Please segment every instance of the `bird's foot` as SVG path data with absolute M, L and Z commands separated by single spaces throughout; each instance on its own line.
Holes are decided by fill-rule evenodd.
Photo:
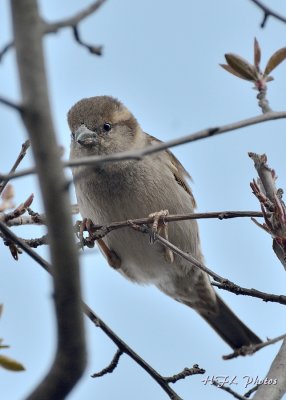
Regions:
M 149 218 L 153 218 L 152 231 L 151 229 L 150 239 L 150 243 L 154 243 L 156 238 L 157 233 L 161 235 L 164 239 L 168 240 L 168 226 L 166 222 L 165 221 L 165 217 L 169 214 L 169 210 L 161 210 L 161 211 L 149 214 Z M 165 260 L 169 263 L 173 263 L 174 259 L 174 257 L 173 253 L 170 248 L 164 247 L 164 254 Z
M 108 263 L 112 268 L 116 269 L 120 268 L 121 264 L 121 260 L 117 254 L 112 250 L 108 247 L 102 238 L 95 240 L 106 258 Z M 92 229 L 92 224 L 93 226 L 92 220 L 87 218 L 84 218 L 82 222 L 80 223 L 79 232 L 78 236 L 82 246 L 82 248 L 84 247 L 84 243 L 90 238 L 90 239 L 94 244 L 94 237 Z M 89 233 L 89 237 L 85 239 L 83 235 L 83 234 L 86 229 Z
M 84 245 L 85 241 L 84 236 L 84 232 L 87 228 L 87 223 L 88 219 L 86 218 L 84 218 L 80 223 L 79 221 L 78 235 L 77 235 L 79 239 L 80 243 L 81 249 L 84 250 Z
M 110 266 L 115 269 L 119 269 L 121 265 L 121 260 L 119 256 L 112 250 L 107 246 L 103 239 L 98 239 L 97 242 L 98 245 L 105 256 L 109 265 Z

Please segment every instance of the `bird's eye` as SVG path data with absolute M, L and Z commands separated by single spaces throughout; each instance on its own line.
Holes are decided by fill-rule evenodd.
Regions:
M 103 125 L 104 132 L 105 131 L 107 132 L 111 130 L 111 124 L 107 122 L 106 121 Z

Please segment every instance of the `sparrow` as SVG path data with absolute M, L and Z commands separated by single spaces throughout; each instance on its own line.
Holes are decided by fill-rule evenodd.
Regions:
M 139 160 L 128 160 L 102 164 L 95 166 L 80 166 L 72 168 L 78 205 L 83 220 L 90 220 L 95 224 L 107 225 L 113 222 L 153 216 L 155 228 L 161 229 L 170 242 L 185 252 L 190 253 L 200 264 L 204 262 L 201 247 L 197 220 L 190 220 L 168 223 L 168 231 L 159 219 L 168 213 L 173 214 L 193 213 L 196 203 L 188 182 L 190 176 L 171 151 L 165 150 L 145 157 Z M 161 291 L 175 300 L 192 308 L 201 315 L 222 338 L 229 345 L 234 349 L 239 348 L 244 345 L 257 344 L 261 341 L 231 310 L 218 295 L 211 284 L 209 275 L 179 256 L 169 251 L 160 243 L 156 241 L 151 245 L 148 236 L 128 227 L 112 231 L 98 242 L 101 250 L 106 257 L 109 264 L 131 281 L 144 285 L 153 284 Z M 158 143 L 158 139 L 144 132 L 131 112 L 118 99 L 108 96 L 98 96 L 82 99 L 72 106 L 67 115 L 71 136 L 70 160 L 88 156 L 101 156 L 140 149 Z

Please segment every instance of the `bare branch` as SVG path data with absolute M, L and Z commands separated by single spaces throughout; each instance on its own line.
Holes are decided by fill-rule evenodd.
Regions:
M 41 22 L 41 28 L 44 34 L 55 33 L 59 30 L 65 28 L 69 27 L 77 29 L 78 24 L 86 18 L 96 12 L 107 0 L 97 0 L 90 5 L 85 9 L 77 13 L 73 16 L 62 20 L 51 23 L 49 23 L 43 20 Z M 80 41 L 82 40 L 76 38 L 77 42 L 86 47 L 94 54 L 101 55 L 102 53 L 102 46 L 90 46 L 85 44 Z M 11 41 L 4 46 L 0 52 L 0 62 L 1 62 L 6 53 L 14 46 L 14 41 Z M 13 105 L 10 104 L 6 103 L 6 105 Z
M 275 175 L 275 171 L 270 168 L 269 167 L 266 163 L 267 163 L 267 157 L 265 154 L 261 155 L 251 152 L 248 153 L 249 156 L 253 161 L 258 174 L 264 189 L 266 197 L 273 203 L 274 203 L 277 190 L 275 186 L 275 181 L 276 177 Z
M 7 106 L 15 110 L 20 113 L 24 112 L 23 111 L 23 110 L 22 106 L 4 97 L 0 96 L 0 103 L 2 103 L 2 104 Z
M 43 236 L 38 238 L 32 239 L 21 239 L 32 248 L 36 248 L 43 245 L 47 245 L 50 244 L 49 241 L 48 235 L 43 235 Z
M 107 0 L 99 0 L 95 1 L 85 9 L 79 12 L 73 16 L 63 20 L 52 23 L 49 23 L 45 22 L 45 33 L 54 33 L 58 31 L 60 29 L 68 27 L 74 27 L 77 25 L 84 19 L 96 12 L 106 1 Z
M 244 397 L 248 399 L 258 388 L 261 384 L 258 384 L 256 385 L 249 390 L 244 394 Z
M 226 290 L 233 293 L 237 295 L 245 295 L 261 299 L 266 302 L 274 302 L 286 305 L 286 296 L 284 295 L 278 295 L 266 293 L 255 289 L 250 289 L 242 287 L 239 286 L 228 281 L 226 282 L 222 282 L 220 283 L 216 282 L 212 282 L 211 284 L 216 287 L 223 290 Z
M 285 372 L 286 368 L 286 339 L 284 339 L 281 347 L 272 364 L 265 380 L 269 382 L 276 382 L 276 384 L 264 384 L 260 385 L 258 389 L 253 398 L 253 400 L 278 400 L 282 398 L 286 391 L 286 376 Z
M 137 160 L 147 155 L 162 151 L 172 147 L 211 137 L 217 135 L 264 122 L 269 121 L 286 118 L 286 111 L 280 112 L 271 112 L 261 115 L 222 126 L 217 128 L 211 128 L 202 130 L 192 134 L 180 138 L 146 147 L 146 148 L 134 151 L 127 151 L 106 156 L 94 156 L 82 158 L 75 160 L 63 162 L 63 167 L 74 167 L 82 165 L 90 165 L 94 166 L 104 164 L 102 163 L 115 162 L 129 160 Z M 8 179 L 12 179 L 25 176 L 36 173 L 35 168 L 29 168 L 29 169 L 6 175 L 0 174 L 0 180 Z
M 77 26 L 75 26 L 71 29 L 73 29 L 74 39 L 75 37 L 76 42 L 87 49 L 91 54 L 102 55 L 102 51 L 103 47 L 101 46 L 96 46 L 90 45 L 82 41 L 82 40 L 80 37 L 79 30 Z
M 2 48 L 2 50 L 0 52 L 0 62 L 1 62 L 5 54 L 14 46 L 14 42 L 12 41 L 8 43 Z
M 264 115 L 266 113 L 272 112 L 272 110 L 270 106 L 269 107 L 269 102 L 266 96 L 267 94 L 267 88 L 266 84 L 261 88 L 259 89 L 259 93 L 257 94 L 258 104 L 261 109 Z
M 222 357 L 224 360 L 228 360 L 241 356 L 251 355 L 263 348 L 270 345 L 274 344 L 281 340 L 282 340 L 286 337 L 286 333 L 268 341 L 257 344 L 256 345 L 252 344 L 248 346 L 243 346 L 238 349 L 237 349 L 232 353 L 228 355 L 226 355 Z
M 172 389 L 160 374 L 155 370 L 130 347 L 106 325 L 104 321 L 96 314 L 93 311 L 86 303 L 82 302 L 83 311 L 89 319 L 109 337 L 117 346 L 121 350 L 146 371 L 162 388 L 168 395 L 170 399 L 175 400 L 182 400 Z M 51 265 L 32 249 L 22 240 L 11 231 L 5 224 L 0 221 L 0 230 L 5 236 L 7 238 L 14 242 L 18 246 L 48 272 L 53 276 L 54 270 Z M 71 315 L 70 318 L 74 318 Z
M 260 202 L 262 211 L 264 215 L 265 223 L 261 224 L 254 219 L 253 220 L 257 225 L 270 234 L 273 239 L 273 249 L 276 255 L 286 270 L 286 207 L 284 201 L 282 200 L 283 190 L 276 188 L 275 182 L 277 178 L 274 170 L 270 168 L 266 163 L 268 158 L 265 154 L 261 155 L 254 153 L 249 153 L 250 158 L 252 158 L 259 177 L 258 181 L 253 180 L 250 184 L 254 194 Z
M 196 213 L 168 215 L 164 217 L 164 222 L 170 222 L 187 220 L 196 219 L 209 219 L 218 218 L 219 220 L 237 218 L 244 217 L 242 218 L 257 217 L 263 217 L 263 213 L 254 211 L 221 211 L 217 212 Z M 152 216 L 147 218 L 142 218 L 116 222 L 106 225 L 94 224 L 91 225 L 91 231 L 99 231 L 100 234 L 108 233 L 114 230 L 121 228 L 130 226 L 130 224 L 140 225 L 149 224 L 153 222 Z
M 27 151 L 30 146 L 30 141 L 28 140 L 22 144 L 22 146 L 21 150 L 16 160 L 9 173 L 14 173 L 18 166 L 25 156 Z M 4 181 L 0 182 L 0 194 L 1 194 L 9 181 L 10 180 L 2 180 Z
M 65 398 L 80 378 L 86 366 L 85 338 L 81 308 L 80 281 L 78 256 L 74 241 L 71 217 L 69 211 L 69 202 L 67 193 L 62 190 L 66 183 L 59 154 L 50 109 L 42 43 L 42 23 L 38 10 L 37 0 L 27 0 L 23 1 L 11 0 L 12 18 L 16 53 L 23 103 L 22 119 L 30 138 L 37 169 L 46 214 L 53 268 L 54 299 L 56 312 L 57 332 L 57 349 L 53 363 L 46 376 L 29 396 L 30 400 L 60 399 Z M 57 207 L 55 207 L 55 199 L 57 199 Z
M 92 322 L 104 332 L 118 347 L 121 350 L 126 354 L 145 370 L 161 387 L 167 394 L 170 399 L 177 400 L 182 400 L 172 389 L 161 375 L 155 370 L 144 360 L 136 353 L 105 324 L 84 302 L 83 304 L 84 312 Z
M 92 374 L 91 377 L 94 378 L 102 377 L 108 373 L 112 373 L 117 366 L 120 358 L 123 353 L 123 351 L 119 349 L 118 349 L 115 354 L 112 360 L 108 366 L 100 371 L 100 372 Z
M 37 253 L 27 244 L 21 239 L 16 235 L 14 234 L 12 230 L 7 227 L 6 224 L 0 221 L 0 230 L 6 238 L 7 238 L 12 241 L 26 253 L 35 261 L 40 265 L 48 272 L 52 274 L 52 270 L 50 264 L 45 260 Z
M 22 216 L 11 219 L 7 219 L 6 215 L 4 214 L 2 219 L 2 215 L 0 215 L 0 221 L 6 221 L 7 226 L 12 227 L 12 226 L 31 225 L 45 225 L 46 223 L 42 216 L 37 217 L 29 216 Z
M 82 165 L 91 165 L 93 166 L 102 164 L 108 162 L 131 160 L 139 160 L 146 156 L 169 148 L 207 138 L 235 130 L 267 121 L 286 118 L 286 111 L 281 112 L 271 112 L 251 118 L 218 127 L 205 129 L 192 134 L 168 141 L 148 146 L 142 149 L 131 151 L 127 151 L 105 156 L 100 156 L 86 157 L 64 163 L 65 166 L 74 167 Z
M 198 364 L 194 364 L 192 368 L 183 368 L 185 369 L 181 372 L 177 374 L 170 377 L 166 377 L 164 378 L 166 382 L 171 383 L 175 383 L 179 380 L 185 379 L 186 377 L 199 374 L 203 374 L 205 373 L 205 369 L 200 368 Z
M 21 171 L 17 171 L 13 173 L 9 174 L 1 174 L 0 172 L 0 179 L 1 181 L 6 180 L 14 179 L 30 175 L 36 174 L 37 172 L 35 167 L 31 167 L 31 168 L 24 169 Z
M 239 400 L 244 400 L 247 399 L 243 396 L 239 394 L 234 391 L 228 386 L 223 385 L 219 382 L 213 379 L 212 384 L 215 386 L 225 391 L 230 394 L 235 398 Z
M 283 16 L 271 9 L 262 2 L 259 0 L 250 0 L 251 2 L 255 4 L 263 11 L 264 15 L 263 19 L 261 23 L 261 28 L 264 28 L 266 24 L 268 17 L 271 16 L 276 19 L 284 23 L 286 23 L 286 17 Z
M 222 277 L 194 258 L 190 253 L 186 253 L 170 242 L 161 236 L 155 233 L 155 240 L 157 240 L 165 246 L 172 250 L 176 254 L 180 256 L 188 261 L 193 265 L 205 272 L 212 277 L 215 281 L 220 283 L 222 288 L 238 294 L 241 289 L 246 293 L 243 294 L 249 294 L 248 289 L 240 288 L 239 286 L 227 279 Z M 281 304 L 286 304 L 286 296 L 280 295 L 271 295 L 260 292 L 255 293 L 255 289 L 250 289 L 250 295 L 253 297 L 263 298 L 264 301 L 266 297 L 268 301 L 273 301 L 277 302 Z M 131 227 L 136 230 L 146 234 L 151 234 L 151 229 L 144 225 L 138 225 L 131 223 L 130 224 Z M 215 283 L 211 283 L 215 286 L 221 287 Z

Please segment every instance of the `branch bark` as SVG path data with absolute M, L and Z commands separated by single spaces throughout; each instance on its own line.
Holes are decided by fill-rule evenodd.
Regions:
M 71 167 L 83 165 L 102 165 L 103 163 L 114 162 L 136 159 L 140 159 L 147 155 L 151 154 L 173 147 L 191 142 L 208 138 L 220 134 L 229 132 L 268 121 L 282 119 L 286 119 L 286 111 L 279 112 L 269 112 L 265 114 L 242 120 L 214 128 L 209 128 L 175 139 L 150 146 L 144 148 L 136 151 L 128 151 L 105 156 L 92 156 L 81 158 L 77 160 L 67 161 L 62 164 L 66 167 Z M 36 173 L 35 168 L 29 168 L 22 171 L 4 175 L 0 174 L 0 180 L 12 179 L 21 177 Z
M 268 383 L 270 380 L 278 382 L 275 384 L 264 384 L 260 385 L 258 389 L 253 398 L 253 400 L 278 400 L 282 398 L 286 391 L 286 376 L 285 372 L 286 368 L 286 338 L 284 340 L 281 347 L 273 362 L 267 375 Z
M 143 359 L 130 347 L 94 312 L 87 304 L 82 301 L 81 303 L 82 309 L 86 316 L 102 331 L 112 340 L 123 353 L 128 355 L 137 364 L 149 374 L 161 387 L 169 397 L 172 400 L 182 400 L 170 386 L 163 376 L 158 373 L 154 368 Z M 55 271 L 50 264 L 37 253 L 27 244 L 12 232 L 11 229 L 6 226 L 6 224 L 0 221 L 0 230 L 6 238 L 10 240 L 19 247 L 44 269 L 53 276 Z M 47 399 L 45 396 L 43 399 Z
M 53 271 L 54 295 L 58 335 L 57 350 L 53 364 L 43 380 L 28 398 L 29 400 L 62 399 L 70 392 L 83 373 L 86 363 L 85 343 L 81 305 L 79 267 L 77 253 L 74 243 L 72 223 L 69 211 L 68 195 L 63 189 L 66 184 L 57 144 L 50 110 L 42 44 L 42 22 L 38 12 L 37 0 L 11 0 L 14 38 L 22 95 L 22 115 L 23 122 L 29 134 L 39 179 L 45 209 L 50 240 L 50 248 Z
M 259 0 L 249 0 L 253 3 L 263 11 L 264 15 L 263 19 L 261 23 L 261 28 L 264 28 L 266 24 L 268 17 L 271 16 L 276 19 L 282 21 L 280 22 L 286 23 L 286 17 L 283 16 L 275 11 L 271 9 L 262 2 Z

